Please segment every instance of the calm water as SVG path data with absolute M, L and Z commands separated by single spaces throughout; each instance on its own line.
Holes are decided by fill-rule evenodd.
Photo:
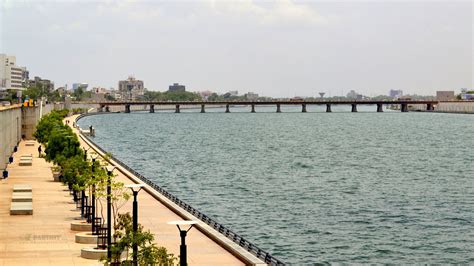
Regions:
M 83 127 L 93 124 L 97 130 L 96 142 L 133 168 L 200 210 L 224 224 L 284 261 L 293 264 L 305 264 L 317 262 L 341 263 L 474 263 L 474 115 L 388 112 L 382 113 L 365 112 L 353 113 L 345 112 L 319 113 L 323 108 L 309 107 L 310 113 L 299 113 L 299 108 L 283 108 L 284 113 L 276 114 L 274 108 L 259 108 L 255 114 L 248 113 L 248 108 L 225 114 L 222 109 L 208 111 L 220 113 L 157 113 L 153 114 L 143 113 L 100 115 L 84 118 L 78 123 Z M 349 111 L 349 107 L 339 110 Z

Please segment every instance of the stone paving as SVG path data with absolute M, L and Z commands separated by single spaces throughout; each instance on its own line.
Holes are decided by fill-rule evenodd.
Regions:
M 35 146 L 28 146 L 22 141 L 19 145 L 19 149 L 14 155 L 14 162 L 8 165 L 9 178 L 0 180 L 0 265 L 102 265 L 97 261 L 80 258 L 81 248 L 92 245 L 75 243 L 75 232 L 70 230 L 70 223 L 77 220 L 80 215 L 65 185 L 54 181 L 51 169 L 52 164 L 38 157 L 37 148 L 39 144 L 35 142 Z M 145 191 L 141 191 L 138 196 L 139 210 L 139 222 L 155 234 L 157 245 L 165 247 L 177 257 L 179 253 L 179 247 L 180 241 L 178 229 L 173 225 L 168 225 L 167 221 L 182 220 L 179 216 L 160 203 Z M 244 263 L 196 229 L 191 229 L 186 240 L 188 248 L 188 265 L 244 265 Z M 31 184 L 33 199 L 33 215 L 9 215 L 13 189 L 14 184 Z M 33 161 L 32 166 L 19 166 L 20 157 L 26 154 L 33 154 Z M 132 212 L 132 202 L 128 201 L 120 212 Z M 125 176 L 119 173 L 117 178 L 126 184 L 133 183 Z M 81 142 L 82 147 L 87 147 L 87 143 Z
M 74 237 L 76 232 L 70 231 L 70 222 L 80 215 L 66 187 L 58 182 L 53 182 L 51 169 L 52 165 L 41 158 L 38 158 L 37 143 L 33 146 L 26 146 L 23 140 L 19 145 L 19 149 L 14 155 L 14 162 L 8 166 L 9 178 L 0 180 L 0 266 L 21 265 L 101 265 L 96 261 L 80 258 L 80 251 L 83 245 L 75 243 Z M 13 189 L 14 184 L 31 184 L 33 199 L 33 215 L 9 215 Z M 33 154 L 33 161 L 32 166 L 19 166 L 20 155 Z

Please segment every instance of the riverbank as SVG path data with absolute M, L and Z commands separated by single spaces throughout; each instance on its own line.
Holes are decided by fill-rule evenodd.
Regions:
M 250 265 L 266 265 L 265 263 L 231 241 L 226 237 L 202 222 L 198 222 L 194 229 L 188 233 L 187 241 L 188 251 L 188 263 L 195 265 L 241 265 L 245 264 Z M 157 245 L 166 247 L 172 253 L 179 254 L 179 245 L 180 241 L 178 232 L 175 226 L 168 225 L 167 222 L 175 220 L 197 220 L 195 217 L 147 185 L 142 192 L 138 194 L 139 210 L 139 222 L 143 224 L 145 228 L 149 228 L 153 234 L 157 235 Z M 117 167 L 117 180 L 126 183 L 143 183 L 140 179 L 127 169 L 114 160 L 110 160 L 110 164 Z M 81 147 L 87 149 L 91 149 L 100 156 L 105 156 L 104 152 L 98 147 L 79 134 L 77 129 L 73 128 L 74 132 L 80 136 Z M 73 125 L 79 115 L 76 115 L 65 119 L 69 121 L 69 125 Z M 123 212 L 131 211 L 131 202 L 129 202 L 122 208 Z

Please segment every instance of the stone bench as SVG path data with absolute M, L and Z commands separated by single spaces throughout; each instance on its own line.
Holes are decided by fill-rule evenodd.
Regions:
M 20 159 L 27 158 L 25 159 L 32 158 L 33 158 L 33 155 L 31 154 L 23 154 L 25 155 L 21 155 L 20 158 Z
M 31 166 L 32 164 L 32 158 L 21 158 L 19 162 L 19 165 L 22 166 Z
M 12 202 L 32 202 L 32 192 L 13 192 L 12 197 Z
M 17 184 L 13 186 L 13 192 L 32 192 L 32 186 L 29 184 Z
M 33 141 L 27 141 L 25 144 L 25 146 L 34 146 L 35 144 L 35 142 Z
M 33 213 L 33 207 L 32 202 L 12 202 L 11 205 L 10 211 L 10 215 L 32 215 Z

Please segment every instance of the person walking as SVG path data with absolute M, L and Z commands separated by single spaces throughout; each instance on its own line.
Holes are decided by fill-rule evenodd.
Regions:
M 43 157 L 42 156 L 42 148 L 41 143 L 38 147 L 39 158 Z

